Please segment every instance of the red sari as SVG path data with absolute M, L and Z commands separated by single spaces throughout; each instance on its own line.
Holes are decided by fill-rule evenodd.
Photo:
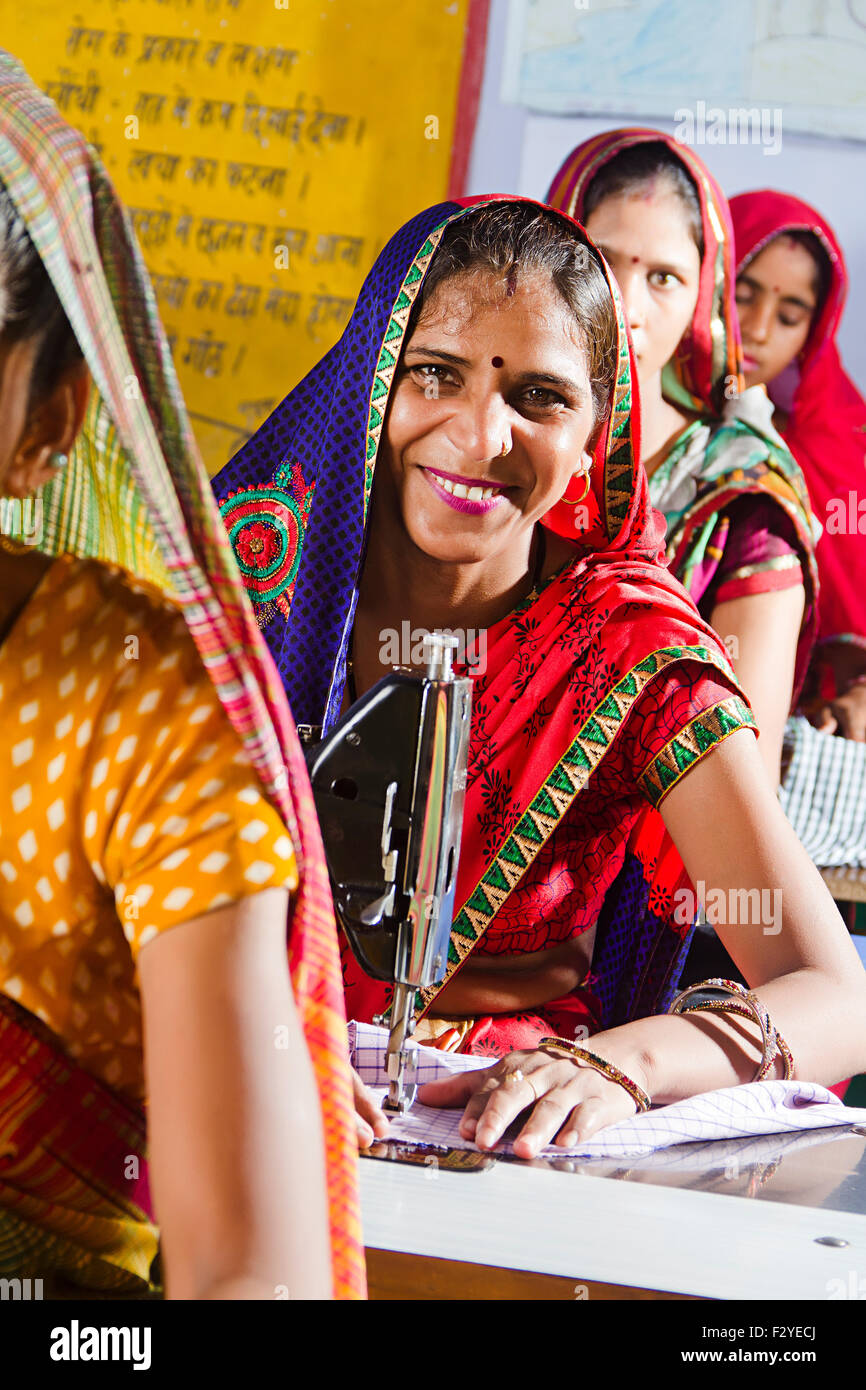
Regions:
M 618 315 L 620 369 L 606 428 L 595 451 L 590 498 L 581 511 L 561 502 L 545 520 L 551 528 L 578 540 L 574 560 L 487 633 L 487 669 L 475 682 L 464 828 L 446 984 L 471 955 L 522 954 L 578 935 L 601 923 L 586 987 L 531 1013 L 476 1020 L 462 1049 L 497 1054 L 534 1043 L 553 1027 L 571 1037 L 579 1025 L 592 1030 L 663 1008 L 673 993 L 692 923 L 676 924 L 670 911 L 674 891 L 688 880 L 660 820 L 646 816 L 693 765 L 730 733 L 753 723 L 718 639 L 663 563 L 663 520 L 648 505 L 646 476 L 637 459 L 638 405 L 633 389 L 634 363 L 615 284 L 600 258 Z M 386 1009 L 391 991 L 365 976 L 344 945 L 343 965 L 348 1015 L 367 1020 Z M 442 984 L 418 996 L 417 1019 L 434 1008 Z M 566 218 L 576 237 L 597 254 L 578 224 Z M 485 200 L 463 200 L 455 216 Z
M 794 369 L 797 380 L 783 437 L 803 470 L 815 512 L 825 530 L 815 549 L 821 583 L 819 599 L 819 640 L 848 640 L 866 649 L 866 600 L 862 581 L 866 516 L 866 402 L 843 369 L 836 341 L 849 281 L 842 251 L 830 225 L 808 203 L 771 189 L 740 194 L 731 200 L 738 274 L 772 239 L 789 230 L 809 231 L 816 236 L 826 253 L 832 270 L 829 290 Z M 851 526 L 850 494 L 854 497 L 853 513 L 860 525 Z M 779 388 L 775 382 L 767 388 L 772 399 Z

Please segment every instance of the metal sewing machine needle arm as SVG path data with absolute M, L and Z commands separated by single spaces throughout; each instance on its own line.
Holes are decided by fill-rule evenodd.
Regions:
M 391 1011 L 391 1020 L 386 1055 L 386 1071 L 389 1081 L 389 1092 L 383 1103 L 383 1109 L 396 1113 L 405 1113 L 413 1105 L 417 1091 L 417 1045 L 410 1038 L 414 1027 L 413 1014 L 416 991 L 414 987 L 397 983 L 395 987 Z
M 416 1045 L 411 1041 L 416 993 L 442 981 L 446 970 L 463 813 L 471 704 L 471 682 L 452 673 L 452 651 L 458 639 L 435 632 L 425 638 L 427 669 L 424 675 L 395 674 L 385 678 L 357 701 L 326 738 L 307 753 L 338 920 L 361 967 L 374 978 L 394 983 L 386 1058 L 389 1092 L 384 1108 L 401 1114 L 414 1102 Z

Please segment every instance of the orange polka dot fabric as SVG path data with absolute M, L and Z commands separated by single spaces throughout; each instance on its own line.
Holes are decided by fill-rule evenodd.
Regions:
M 159 933 L 268 887 L 298 887 L 296 859 L 285 825 L 269 803 L 217 696 L 181 614 L 156 591 L 103 564 L 65 556 L 55 559 L 0 649 L 0 990 L 42 1019 L 81 1066 L 133 1100 L 143 1099 L 141 1013 L 135 967 L 139 951 Z

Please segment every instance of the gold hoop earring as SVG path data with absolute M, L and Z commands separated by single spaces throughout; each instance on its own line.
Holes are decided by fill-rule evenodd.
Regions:
M 561 500 L 569 505 L 577 505 L 583 501 L 587 496 L 589 492 L 591 483 L 590 476 L 590 470 L 582 474 L 584 485 L 583 491 L 579 497 L 574 499 L 570 499 L 564 494 Z

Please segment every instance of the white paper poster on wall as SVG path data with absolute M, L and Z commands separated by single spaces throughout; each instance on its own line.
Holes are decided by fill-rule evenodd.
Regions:
M 836 137 L 866 140 L 866 0 L 660 0 L 511 0 L 502 100 L 542 112 L 561 114 L 606 114 L 702 123 L 703 139 L 682 135 L 690 143 L 726 143 L 734 130 L 736 142 L 769 145 L 784 130 Z

